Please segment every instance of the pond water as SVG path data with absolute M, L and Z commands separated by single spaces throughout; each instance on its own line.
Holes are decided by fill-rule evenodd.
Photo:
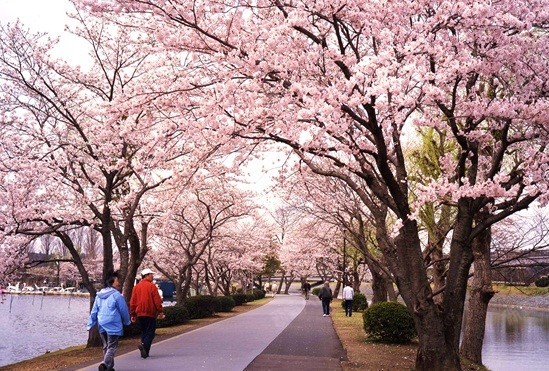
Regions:
M 0 332 L 1 336 L 0 347 L 0 367 L 9 364 L 34 357 L 48 352 L 86 343 L 88 333 L 85 328 L 89 311 L 89 297 L 28 295 L 6 295 L 0 307 Z
M 52 351 L 86 343 L 88 334 L 85 328 L 89 310 L 89 297 L 24 295 L 7 295 L 0 307 L 0 333 L 2 337 L 0 344 L 0 367 Z M 549 312 L 491 307 L 488 313 L 483 353 L 484 364 L 492 371 L 539 370 L 549 370 L 547 359 L 549 352 Z
M 511 371 L 522 370 L 526 371 L 543 370 L 549 371 L 548 357 L 549 353 L 549 311 L 537 311 L 514 308 L 490 308 L 487 314 L 486 327 L 483 350 L 483 362 L 491 371 Z

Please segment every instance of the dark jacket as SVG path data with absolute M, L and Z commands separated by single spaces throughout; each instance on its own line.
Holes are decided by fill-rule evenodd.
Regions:
M 320 291 L 319 292 L 318 296 L 321 300 L 324 299 L 328 299 L 332 300 L 332 292 L 331 288 L 327 287 L 322 287 Z

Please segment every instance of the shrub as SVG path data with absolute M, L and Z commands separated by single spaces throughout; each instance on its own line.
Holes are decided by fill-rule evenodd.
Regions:
M 157 328 L 168 327 L 177 325 L 185 323 L 189 321 L 190 317 L 187 308 L 182 305 L 176 305 L 172 306 L 164 307 L 165 318 L 161 320 L 157 320 Z M 124 327 L 124 336 L 132 336 L 141 334 L 141 328 L 137 322 Z
M 318 296 L 320 292 L 320 290 L 322 288 L 319 287 L 315 287 L 317 288 L 313 288 L 311 292 L 313 294 L 311 295 Z
M 230 296 L 218 296 L 214 298 L 215 308 L 215 312 L 230 312 L 235 306 L 235 300 Z
M 367 299 L 365 295 L 359 292 L 358 292 L 354 294 L 353 299 L 353 311 L 362 311 L 368 308 L 368 304 Z M 345 303 L 344 299 L 341 303 L 341 304 L 344 309 Z
M 157 327 L 159 328 L 164 327 L 168 327 L 177 325 L 185 323 L 189 321 L 190 317 L 189 313 L 186 307 L 182 305 L 176 305 L 172 306 L 164 307 L 165 318 L 157 321 Z
M 247 300 L 246 299 L 246 295 L 242 293 L 235 293 L 237 294 L 232 294 L 231 297 L 232 297 L 234 301 L 236 306 L 239 306 L 245 304 Z
M 409 343 L 416 334 L 413 318 L 407 307 L 399 303 L 393 302 L 380 302 L 374 304 L 363 313 L 364 329 L 372 339 L 383 342 L 392 343 Z
M 246 302 L 251 302 L 255 300 L 256 300 L 256 298 L 254 294 L 253 293 L 249 293 L 247 294 L 246 295 Z
M 189 313 L 190 318 L 193 319 L 203 318 L 212 316 L 215 312 L 215 306 L 214 297 L 209 295 L 198 295 L 186 299 L 183 305 L 185 306 Z
M 543 277 L 535 281 L 535 286 L 538 287 L 548 287 L 549 285 L 549 276 L 545 276 L 547 277 Z
M 256 289 L 254 289 L 253 292 L 253 294 L 255 298 L 255 300 L 263 299 L 265 297 L 266 293 L 264 290 Z

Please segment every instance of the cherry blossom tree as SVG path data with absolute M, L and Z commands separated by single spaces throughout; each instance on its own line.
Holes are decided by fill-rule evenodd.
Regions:
M 346 186 L 344 182 L 334 178 L 320 178 L 306 168 L 302 168 L 292 178 L 284 179 L 288 193 L 285 198 L 288 203 L 299 209 L 303 213 L 315 219 L 319 223 L 329 224 L 336 233 L 335 239 L 342 242 L 333 253 L 337 258 L 343 255 L 343 244 L 347 245 L 349 253 L 355 248 L 361 252 L 361 256 L 351 262 L 354 268 L 358 268 L 358 259 L 361 259 L 367 265 L 372 277 L 373 302 L 386 301 L 388 296 L 393 300 L 397 300 L 393 287 L 394 281 L 379 249 L 375 237 L 375 231 L 372 227 L 372 219 L 368 210 L 353 191 Z M 348 266 L 341 263 L 337 270 L 342 271 Z M 345 261 L 353 254 L 345 254 Z M 358 279 L 355 283 L 358 291 Z M 358 269 L 354 269 L 354 273 L 358 273 Z
M 175 283 L 177 303 L 183 303 L 189 294 L 193 277 L 193 269 L 200 265 L 211 265 L 212 250 L 217 244 L 217 238 L 221 239 L 221 228 L 229 223 L 236 223 L 239 219 L 249 216 L 255 206 L 246 200 L 242 192 L 217 177 L 210 178 L 202 177 L 193 190 L 183 190 L 173 199 L 165 200 L 172 205 L 166 212 L 162 222 L 155 231 L 154 243 L 159 247 L 151 257 L 157 270 Z
M 80 0 L 94 10 L 130 12 L 155 25 L 155 37 L 169 50 L 200 53 L 205 64 L 212 66 L 209 83 L 217 83 L 210 101 L 203 101 L 203 115 L 222 132 L 251 140 L 272 140 L 287 144 L 317 174 L 340 178 L 358 194 L 373 216 L 377 241 L 406 304 L 413 314 L 420 341 L 416 369 L 460 369 L 458 350 L 468 273 L 473 259 L 471 242 L 492 224 L 531 204 L 537 197 L 546 202 L 547 188 L 547 70 L 547 33 L 538 31 L 547 27 L 547 15 L 541 2 L 506 0 L 495 2 L 392 1 L 388 2 L 310 1 L 286 2 L 274 0 L 225 4 L 207 1 L 176 1 L 168 2 L 117 0 L 99 2 Z M 450 246 L 450 260 L 442 304 L 435 304 L 424 264 L 417 215 L 421 203 L 442 199 L 456 206 L 457 214 Z M 412 125 L 437 128 L 458 145 L 458 157 L 449 155 L 440 160 L 443 173 L 411 201 L 404 139 Z M 357 180 L 363 181 L 376 199 L 371 199 Z M 386 225 L 389 214 L 397 223 Z
M 94 300 L 95 288 L 90 272 L 96 274 L 94 265 L 85 263 L 71 231 L 84 227 L 92 228 L 100 233 L 102 246 L 102 268 L 100 273 L 103 278 L 118 267 L 121 273 L 124 295 L 129 299 L 138 267 L 149 250 L 148 226 L 161 212 L 149 196 L 155 192 L 165 192 L 165 182 L 176 174 L 179 181 L 193 177 L 196 171 L 221 145 L 214 137 L 203 136 L 209 129 L 194 130 L 193 124 L 201 120 L 192 112 L 173 112 L 166 103 L 159 104 L 166 92 L 155 90 L 155 82 L 169 78 L 172 67 L 167 52 L 162 59 L 151 52 L 149 39 L 146 32 L 122 28 L 118 24 L 98 19 L 81 10 L 73 14 L 72 32 L 88 46 L 89 56 L 82 58 L 87 62 L 85 66 L 74 66 L 52 56 L 51 51 L 57 42 L 39 34 L 32 34 L 19 24 L 0 26 L 0 96 L 0 133 L 2 148 L 0 155 L 1 199 L 0 230 L 6 237 L 24 235 L 32 238 L 45 235 L 56 236 L 71 255 L 67 259 L 76 265 L 82 280 Z M 4 245 L 7 256 L 6 264 L 11 267 L 21 266 L 25 255 L 19 250 L 22 245 L 15 242 L 12 246 Z M 99 338 L 92 331 L 87 345 L 99 345 Z
M 211 294 L 222 293 L 227 296 L 233 292 L 235 282 L 240 282 L 240 287 L 244 289 L 251 287 L 253 277 L 255 272 L 259 272 L 261 268 L 260 264 L 266 253 L 264 249 L 269 246 L 272 227 L 267 224 L 262 216 L 253 210 L 248 217 L 236 220 L 221 227 L 214 243 L 209 247 L 207 256 L 204 260 L 208 274 L 207 284 Z

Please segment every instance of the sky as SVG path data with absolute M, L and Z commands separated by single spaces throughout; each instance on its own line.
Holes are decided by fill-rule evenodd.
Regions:
M 34 31 L 46 31 L 54 34 L 59 35 L 63 32 L 66 17 L 65 13 L 70 4 L 67 0 L 0 0 L 0 22 L 4 24 L 9 22 L 13 22 L 18 18 L 27 26 Z
M 0 23 L 3 25 L 16 22 L 18 20 L 33 33 L 39 32 L 46 33 L 51 37 L 60 37 L 59 45 L 53 50 L 53 55 L 72 63 L 78 63 L 82 64 L 83 57 L 87 52 L 80 41 L 74 36 L 64 31 L 65 26 L 69 19 L 66 13 L 72 9 L 72 4 L 67 0 L 0 0 Z

